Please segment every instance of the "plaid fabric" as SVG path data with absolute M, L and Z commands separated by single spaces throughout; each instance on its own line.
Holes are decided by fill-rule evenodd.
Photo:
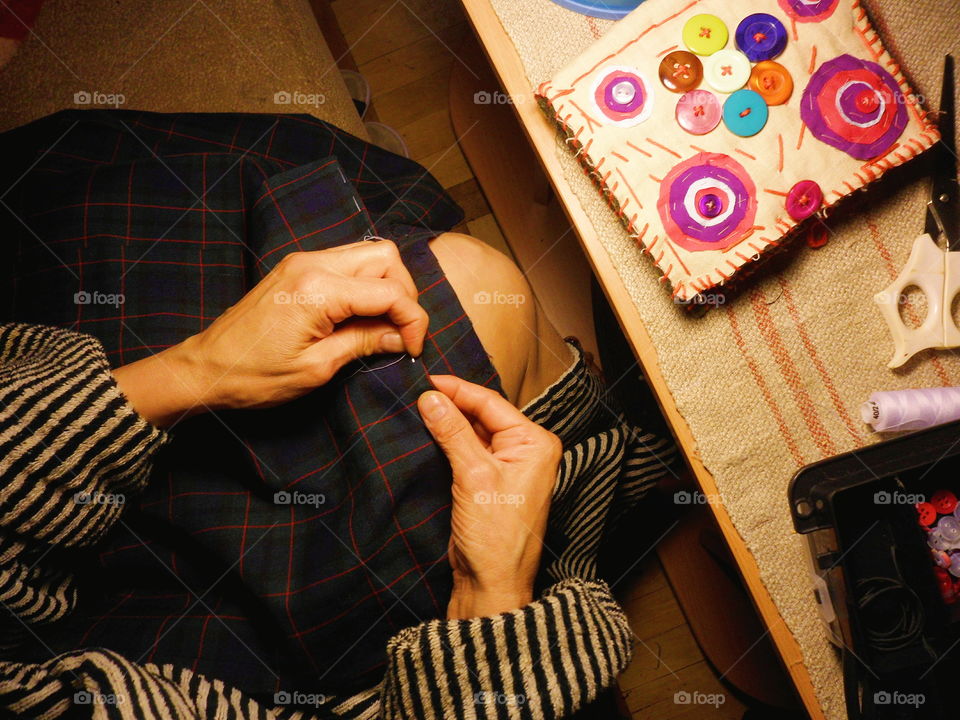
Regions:
M 2 172 L 2 241 L 5 247 L 0 318 L 76 329 L 99 338 L 114 366 L 133 361 L 203 330 L 289 251 L 323 249 L 373 234 L 395 239 L 420 291 L 420 301 L 431 317 L 424 357 L 387 356 L 346 368 L 326 387 L 282 408 L 200 416 L 178 425 L 144 495 L 129 502 L 122 519 L 96 555 L 73 558 L 85 583 L 81 611 L 47 631 L 35 659 L 48 659 L 49 652 L 96 646 L 113 649 L 134 662 L 171 663 L 230 683 L 268 701 L 276 691 L 347 694 L 376 684 L 383 676 L 386 642 L 398 630 L 444 613 L 451 586 L 446 551 L 449 534 L 450 469 L 420 422 L 414 403 L 435 368 L 499 390 L 499 379 L 426 241 L 459 221 L 462 213 L 423 168 L 311 118 L 299 116 L 201 115 L 65 111 L 0 136 L 0 152 L 11 160 Z

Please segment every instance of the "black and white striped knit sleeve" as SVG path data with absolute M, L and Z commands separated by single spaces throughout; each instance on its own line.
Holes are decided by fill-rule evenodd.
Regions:
M 0 645 L 16 644 L 15 637 L 33 624 L 48 623 L 63 617 L 75 606 L 76 597 L 71 574 L 57 564 L 57 550 L 87 546 L 99 539 L 114 523 L 127 496 L 139 491 L 147 479 L 153 453 L 165 440 L 165 434 L 141 418 L 126 401 L 113 378 L 103 348 L 93 337 L 61 329 L 23 324 L 0 324 L 0 639 Z
M 551 586 L 541 598 L 510 613 L 466 620 L 432 620 L 399 632 L 388 644 L 388 670 L 381 685 L 350 697 L 321 697 L 312 712 L 261 702 L 222 682 L 172 665 L 136 664 L 111 651 L 95 649 L 65 654 L 41 664 L 0 661 L 0 716 L 5 709 L 19 717 L 123 719 L 148 715 L 181 720 L 322 720 L 345 718 L 356 720 L 474 720 L 481 717 L 502 720 L 546 720 L 566 717 L 595 699 L 627 665 L 631 654 L 631 633 L 624 614 L 604 583 L 571 579 Z
M 571 579 L 552 585 L 540 599 L 517 610 L 492 617 L 429 622 L 401 631 L 388 644 L 389 667 L 381 697 L 382 717 L 389 720 L 434 720 L 478 717 L 517 720 L 563 718 L 596 699 L 626 667 L 632 654 L 632 635 L 624 613 L 604 583 Z

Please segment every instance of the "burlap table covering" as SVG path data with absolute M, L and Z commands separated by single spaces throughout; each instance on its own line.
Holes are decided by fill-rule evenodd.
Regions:
M 561 141 L 555 149 L 564 167 L 564 178 L 581 203 L 637 307 L 655 347 L 664 378 L 697 443 L 697 451 L 714 478 L 731 519 L 758 563 L 761 577 L 801 649 L 825 716 L 845 718 L 839 662 L 822 629 L 808 578 L 804 544 L 793 531 L 786 500 L 788 481 L 800 466 L 880 440 L 860 421 L 858 407 L 872 391 L 960 384 L 960 355 L 950 351 L 924 352 L 895 373 L 886 368 L 893 344 L 871 296 L 889 284 L 906 262 L 913 240 L 921 232 L 928 182 L 909 166 L 846 202 L 830 219 L 830 243 L 816 251 L 800 243 L 768 263 L 729 304 L 698 319 L 685 316 L 672 302 L 651 262 L 634 244 Z M 943 55 L 960 51 L 960 8 L 950 0 L 866 0 L 872 22 L 928 108 L 938 108 Z M 532 89 L 549 78 L 613 25 L 565 10 L 548 0 L 491 0 L 495 10 L 522 59 Z

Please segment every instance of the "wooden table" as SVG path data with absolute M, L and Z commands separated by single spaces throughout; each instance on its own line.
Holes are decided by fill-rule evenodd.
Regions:
M 705 495 L 720 496 L 715 481 L 697 454 L 695 441 L 688 425 L 680 414 L 659 367 L 657 352 L 627 291 L 601 243 L 593 226 L 564 177 L 556 152 L 556 128 L 533 102 L 514 102 L 512 106 L 579 238 L 583 251 L 603 289 L 677 439 L 686 459 Z M 738 564 L 745 583 L 806 708 L 812 718 L 824 718 L 798 645 L 761 580 L 757 564 L 721 503 L 709 503 L 710 507 Z M 488 0 L 461 0 L 505 92 L 516 98 L 529 98 L 532 91 L 519 55 Z

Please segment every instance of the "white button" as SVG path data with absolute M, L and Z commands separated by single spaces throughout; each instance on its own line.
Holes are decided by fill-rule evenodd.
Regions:
M 632 83 L 625 81 L 621 81 L 614 86 L 612 90 L 612 96 L 618 104 L 624 105 L 632 102 L 636 95 L 636 91 Z
M 747 56 L 740 52 L 731 48 L 724 48 L 703 59 L 705 80 L 715 90 L 722 93 L 731 93 L 743 87 L 749 79 L 751 72 L 751 64 Z

